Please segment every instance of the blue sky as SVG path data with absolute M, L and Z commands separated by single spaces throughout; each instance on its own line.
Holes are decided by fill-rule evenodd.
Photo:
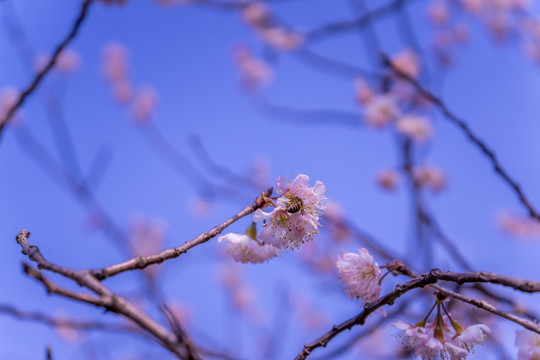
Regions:
M 88 171 L 98 154 L 106 154 L 107 162 L 96 160 L 106 169 L 93 190 L 116 222 L 126 229 L 134 214 L 142 214 L 151 219 L 162 219 L 167 225 L 167 246 L 177 246 L 231 216 L 259 195 L 254 189 L 234 198 L 219 196 L 208 217 L 193 217 L 189 203 L 199 192 L 185 177 L 157 156 L 125 108 L 115 104 L 100 73 L 102 47 L 113 40 L 129 48 L 134 83 L 156 87 L 160 97 L 154 120 L 169 142 L 204 171 L 190 146 L 190 138 L 198 136 L 216 162 L 238 173 L 246 172 L 252 162 L 265 157 L 271 165 L 269 187 L 281 175 L 304 173 L 326 184 L 329 198 L 341 205 L 348 218 L 401 254 L 413 235 L 409 200 L 403 184 L 393 195 L 380 191 L 374 180 L 377 170 L 398 165 L 399 157 L 394 135 L 361 126 L 361 117 L 348 127 L 327 122 L 313 125 L 270 116 L 256 106 L 240 85 L 231 51 L 241 42 L 261 51 L 261 43 L 235 12 L 195 6 L 161 7 L 150 1 L 133 1 L 124 7 L 107 7 L 95 3 L 72 48 L 82 56 L 81 68 L 72 75 L 52 74 L 24 106 L 24 125 L 58 158 L 44 103 L 49 93 L 58 95 L 83 171 Z M 59 181 L 52 180 L 17 140 L 14 128 L 8 128 L 0 144 L 0 241 L 2 280 L 0 284 L 0 303 L 12 304 L 27 310 L 56 314 L 60 309 L 74 316 L 100 318 L 101 311 L 46 294 L 42 286 L 25 276 L 19 268 L 23 257 L 13 238 L 22 227 L 31 230 L 33 241 L 51 261 L 78 268 L 104 266 L 125 259 L 104 235 L 87 227 L 88 214 Z M 517 179 L 534 205 L 540 206 L 539 173 L 536 160 L 540 151 L 538 115 L 540 111 L 540 68 L 521 53 L 517 44 L 495 44 L 481 25 L 473 22 L 471 43 L 459 49 L 456 67 L 445 73 L 432 68 L 432 74 L 443 79 L 437 93 L 495 150 L 505 168 Z M 524 213 L 514 193 L 494 174 L 490 164 L 457 128 L 433 111 L 436 138 L 425 149 L 426 160 L 444 169 L 450 184 L 440 195 L 427 195 L 428 206 L 476 269 L 533 279 L 538 277 L 537 256 L 540 244 L 536 241 L 518 241 L 501 232 L 496 221 L 501 211 Z M 223 270 L 219 244 L 215 240 L 168 264 L 162 276 L 166 295 L 192 309 L 193 334 L 204 333 L 221 344 L 241 339 L 240 356 L 255 359 L 257 332 L 229 311 L 218 276 Z M 279 290 L 305 294 L 330 317 L 326 328 L 304 332 L 293 317 L 285 316 L 291 324 L 277 358 L 289 358 L 334 323 L 343 321 L 359 312 L 359 304 L 345 298 L 344 291 L 328 292 L 327 283 L 302 269 L 295 261 L 296 251 L 262 266 L 245 266 L 246 278 L 255 290 L 266 315 L 271 318 L 279 304 Z M 361 113 L 353 98 L 353 78 L 341 77 L 309 67 L 293 54 L 280 54 L 275 61 L 276 80 L 263 94 L 276 103 L 304 109 L 338 109 Z M 43 326 L 0 316 L 0 359 L 34 359 L 43 356 L 45 346 L 50 344 L 59 359 L 80 359 L 83 353 L 105 351 L 113 359 L 138 350 L 130 350 L 131 336 L 90 334 L 90 345 L 66 344 L 56 333 Z M 0 2 L 1 21 L 20 21 L 34 50 L 49 53 L 68 30 L 78 10 L 79 2 L 7 0 Z M 350 17 L 350 10 L 345 0 L 279 1 L 272 7 L 287 21 L 307 30 L 327 21 Z M 0 32 L 0 84 L 21 88 L 31 79 L 26 66 L 22 63 L 4 26 Z M 368 67 L 366 52 L 357 34 L 351 33 L 313 46 L 319 52 Z M 391 54 L 401 50 L 403 43 L 390 18 L 377 27 L 385 51 Z M 424 2 L 416 2 L 408 8 L 423 45 L 427 44 L 432 28 L 426 23 Z M 134 291 L 137 277 L 128 274 L 106 283 L 118 291 Z M 162 353 L 149 342 L 139 352 L 159 357 Z M 242 232 L 250 222 L 247 218 L 231 227 L 231 231 Z M 346 250 L 355 252 L 357 245 L 351 242 Z M 437 266 L 454 268 L 444 261 Z

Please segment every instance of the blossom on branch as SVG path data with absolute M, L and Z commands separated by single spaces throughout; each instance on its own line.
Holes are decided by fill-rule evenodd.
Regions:
M 309 179 L 308 175 L 300 174 L 290 183 L 281 175 L 277 182 L 277 189 L 281 194 L 276 203 L 277 205 L 272 212 L 268 213 L 260 209 L 255 212 L 254 217 L 255 222 L 263 221 L 263 229 L 259 236 L 261 240 L 278 248 L 297 248 L 305 242 L 313 240 L 314 236 L 318 234 L 319 220 L 321 212 L 325 210 L 325 194 L 326 188 L 322 182 L 317 181 L 313 187 L 308 186 Z
M 425 319 L 414 326 L 400 320 L 397 320 L 389 324 L 401 330 L 395 335 L 399 342 L 414 352 L 415 356 L 419 356 L 424 360 L 433 360 L 439 358 L 445 360 L 456 360 L 465 359 L 475 346 L 484 342 L 487 334 L 491 331 L 487 325 L 481 324 L 477 324 L 463 328 L 460 324 L 440 314 L 438 305 L 437 315 L 434 320 L 426 325 Z
M 430 122 L 428 118 L 412 115 L 407 115 L 400 118 L 396 121 L 396 127 L 398 132 L 403 134 L 415 141 L 419 142 L 423 142 L 427 140 L 432 137 L 433 133 L 433 129 Z
M 338 269 L 340 280 L 348 286 L 347 294 L 351 297 L 363 300 L 365 302 L 370 302 L 376 300 L 379 296 L 381 289 L 380 285 L 381 273 L 379 266 L 373 260 L 373 258 L 365 248 L 359 248 L 359 254 L 353 253 L 344 253 L 339 256 L 336 265 Z
M 528 330 L 517 330 L 514 344 L 519 348 L 518 353 L 518 360 L 531 360 L 540 359 L 540 335 Z
M 276 256 L 278 251 L 277 247 L 267 244 L 261 244 L 256 240 L 245 234 L 228 233 L 228 234 L 219 237 L 217 241 L 221 242 L 223 241 L 227 242 L 227 246 L 226 251 L 233 257 L 235 261 L 243 263 L 262 263 Z

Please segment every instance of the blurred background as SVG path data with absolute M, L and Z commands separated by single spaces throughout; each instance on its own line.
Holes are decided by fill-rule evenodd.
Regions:
M 396 60 L 455 113 L 495 152 L 506 172 L 519 183 L 533 206 L 540 206 L 539 136 L 540 92 L 538 4 L 521 1 L 385 1 L 277 0 L 253 3 L 233 1 L 148 1 L 92 2 L 80 30 L 51 71 L 6 127 L 0 145 L 0 270 L 0 359 L 43 359 L 48 345 L 57 359 L 161 359 L 173 357 L 148 338 L 133 333 L 125 321 L 103 310 L 47 294 L 42 286 L 20 270 L 24 258 L 14 238 L 22 227 L 32 232 L 31 243 L 38 246 L 50 261 L 77 269 L 97 268 L 183 244 L 239 212 L 282 175 L 292 179 L 300 173 L 325 183 L 329 200 L 322 231 L 315 241 L 261 265 L 235 263 L 215 238 L 166 263 L 104 281 L 164 324 L 158 305 L 165 302 L 200 347 L 219 353 L 207 358 L 292 359 L 315 338 L 362 311 L 361 302 L 348 298 L 335 270 L 336 255 L 366 246 L 380 265 L 392 261 L 376 253 L 381 247 L 419 272 L 435 267 L 455 271 L 468 270 L 432 227 L 418 218 L 418 208 L 425 210 L 472 270 L 485 270 L 520 278 L 537 279 L 540 230 L 506 182 L 494 172 L 492 163 L 462 131 L 384 66 L 382 54 Z M 32 80 L 73 25 L 83 2 L 4 0 L 0 4 L 0 114 L 4 113 L 20 90 Z M 404 298 L 408 308 L 387 307 L 388 319 L 373 314 L 365 328 L 380 329 L 365 336 L 362 326 L 340 335 L 326 348 L 314 351 L 313 359 L 408 358 L 386 324 L 397 318 L 415 323 L 429 311 L 431 295 L 416 291 Z M 474 358 L 516 358 L 515 324 L 490 318 L 497 346 L 488 341 Z M 401 113 L 419 114 L 427 121 L 411 129 L 389 122 L 377 122 L 372 98 L 383 93 L 394 95 Z M 69 326 L 50 326 L 30 315 L 38 313 L 59 319 L 107 323 L 120 328 L 80 330 Z M 501 289 L 501 294 L 518 304 L 540 312 L 535 297 Z M 227 229 L 242 234 L 251 221 L 248 216 Z M 389 277 L 383 284 L 383 293 L 406 279 Z M 60 284 L 79 290 L 69 282 L 52 276 Z M 407 153 L 413 170 L 407 173 Z

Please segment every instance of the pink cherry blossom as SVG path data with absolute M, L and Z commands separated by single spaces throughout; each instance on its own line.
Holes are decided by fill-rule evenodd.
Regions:
M 396 186 L 397 186 L 399 174 L 394 170 L 392 169 L 386 169 L 381 171 L 377 174 L 376 180 L 379 186 L 384 189 L 387 190 L 395 190 Z
M 415 78 L 419 75 L 420 71 L 420 63 L 417 55 L 411 50 L 407 48 L 392 57 L 391 61 L 393 66 L 400 72 L 409 76 Z
M 438 25 L 442 25 L 446 23 L 449 18 L 449 11 L 448 6 L 445 1 L 439 0 L 431 3 L 428 9 L 428 16 L 431 22 Z
M 347 293 L 350 297 L 364 300 L 366 302 L 370 302 L 376 300 L 379 296 L 381 289 L 379 282 L 381 277 L 381 272 L 378 264 L 373 261 L 373 258 L 365 248 L 359 248 L 359 254 L 353 253 L 344 253 L 339 256 L 336 265 L 338 269 L 340 280 L 348 286 Z
M 280 27 L 270 27 L 264 29 L 260 31 L 260 36 L 269 44 L 278 49 L 287 51 L 296 49 L 302 45 L 304 39 L 300 34 L 293 31 L 294 30 L 287 29 Z
M 540 335 L 528 330 L 517 330 L 514 344 L 519 348 L 518 353 L 518 360 L 533 360 L 540 359 Z
M 263 229 L 259 236 L 261 240 L 278 248 L 297 248 L 305 242 L 313 240 L 314 236 L 318 234 L 319 220 L 321 212 L 325 210 L 325 194 L 326 188 L 322 182 L 317 181 L 313 187 L 308 186 L 309 179 L 308 175 L 300 174 L 290 183 L 282 175 L 277 182 L 277 190 L 281 195 L 276 202 L 276 206 L 272 212 L 268 213 L 258 209 L 255 213 L 253 218 L 255 222 L 259 222 L 263 221 Z
M 438 315 L 432 322 L 425 325 L 420 324 L 413 326 L 398 319 L 390 325 L 399 329 L 400 331 L 396 336 L 398 340 L 409 349 L 414 351 L 415 356 L 419 356 L 424 360 L 433 360 L 439 358 L 446 360 L 458 360 L 465 359 L 475 346 L 485 341 L 486 333 L 490 333 L 490 329 L 487 325 L 481 324 L 472 325 L 462 329 L 460 325 L 456 323 L 452 324 L 447 316 L 442 316 Z M 459 328 L 459 333 L 455 330 Z
M 390 121 L 395 119 L 399 114 L 399 110 L 395 100 L 391 95 L 380 95 L 380 94 L 371 98 L 367 103 L 365 109 L 365 120 L 367 124 L 374 127 L 379 128 L 386 126 Z
M 240 71 L 242 84 L 248 89 L 252 89 L 262 87 L 268 85 L 273 79 L 273 73 L 271 67 L 261 60 L 253 56 L 246 47 L 241 46 L 235 49 L 234 56 L 235 61 Z
M 218 238 L 219 242 L 226 241 L 227 245 L 226 251 L 233 257 L 235 261 L 243 263 L 262 263 L 276 256 L 278 251 L 278 249 L 271 245 L 267 244 L 260 244 L 249 236 L 245 234 L 240 234 L 230 233 Z
M 419 116 L 411 115 L 407 115 L 402 117 L 401 117 L 396 121 L 396 125 L 397 131 L 418 142 L 423 142 L 427 140 L 432 137 L 433 133 L 433 129 L 430 122 L 428 118 Z
M 359 79 L 355 80 L 355 93 L 356 99 L 359 103 L 364 105 L 368 103 L 372 98 L 374 94 L 374 92 L 369 85 L 364 79 Z
M 145 87 L 139 90 L 138 90 L 134 97 L 133 101 L 132 110 L 134 118 L 139 122 L 143 123 L 149 120 L 153 114 L 157 105 L 158 97 L 158 93 L 154 88 L 150 87 Z

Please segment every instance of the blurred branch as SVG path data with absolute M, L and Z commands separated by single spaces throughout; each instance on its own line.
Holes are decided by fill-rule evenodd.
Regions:
M 273 189 L 271 188 L 263 193 L 250 205 L 246 207 L 238 213 L 221 224 L 216 226 L 209 231 L 198 236 L 192 240 L 186 241 L 186 243 L 178 247 L 165 250 L 157 254 L 143 257 L 136 257 L 125 262 L 103 268 L 90 271 L 94 277 L 99 280 L 103 280 L 123 272 L 139 269 L 143 269 L 150 265 L 161 263 L 169 259 L 175 258 L 186 252 L 190 249 L 207 241 L 218 235 L 226 228 L 235 222 L 263 207 L 266 203 L 265 198 L 272 194 Z
M 95 0 L 85 0 L 82 4 L 78 15 L 68 34 L 55 49 L 52 56 L 42 70 L 40 70 L 30 83 L 20 94 L 16 102 L 7 112 L 3 119 L 0 119 L 0 139 L 4 129 L 17 110 L 22 106 L 24 102 L 37 88 L 45 77 L 52 69 L 61 53 L 70 43 L 76 36 L 81 26 L 87 15 L 89 6 Z
M 361 127 L 361 115 L 357 113 L 337 110 L 316 109 L 318 110 L 299 109 L 286 106 L 276 105 L 260 94 L 253 97 L 254 103 L 271 116 L 276 116 L 286 118 L 288 122 L 290 120 L 304 124 L 313 125 L 321 125 L 325 124 L 332 125 L 338 125 L 350 127 Z
M 426 89 L 415 79 L 404 73 L 394 66 L 390 58 L 386 54 L 381 53 L 385 65 L 392 69 L 399 77 L 409 83 L 423 96 L 434 104 L 444 114 L 447 119 L 462 130 L 470 141 L 487 157 L 492 164 L 496 173 L 512 188 L 518 197 L 521 203 L 525 206 L 528 211 L 530 216 L 540 221 L 540 216 L 523 192 L 520 186 L 501 165 L 493 150 L 474 133 L 466 122 L 453 113 L 441 99 Z
M 316 29 L 310 31 L 305 34 L 306 40 L 311 41 L 317 41 L 329 36 L 341 33 L 346 31 L 363 28 L 367 26 L 372 22 L 392 13 L 406 0 L 394 0 L 394 1 L 359 16 L 351 20 L 345 20 L 326 24 Z
M 76 320 L 60 318 L 37 312 L 28 312 L 20 310 L 13 306 L 0 304 L 0 313 L 22 320 L 36 322 L 49 326 L 57 328 L 70 328 L 80 330 L 96 330 L 118 332 L 123 332 L 136 333 L 135 328 L 126 325 L 82 320 Z M 35 277 L 29 273 L 34 269 L 29 270 L 28 274 L 33 277 Z

